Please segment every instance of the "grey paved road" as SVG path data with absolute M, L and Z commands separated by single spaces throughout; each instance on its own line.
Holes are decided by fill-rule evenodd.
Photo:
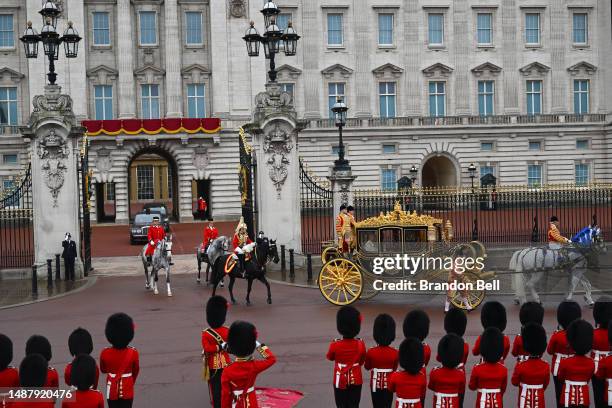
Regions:
M 62 371 L 69 359 L 67 337 L 72 329 L 81 326 L 89 330 L 94 338 L 96 358 L 106 343 L 104 336 L 104 323 L 109 314 L 118 311 L 125 311 L 133 316 L 137 329 L 134 344 L 140 351 L 142 371 L 138 380 L 135 407 L 164 407 L 181 408 L 210 407 L 206 387 L 201 381 L 200 332 L 204 323 L 203 306 L 210 293 L 209 289 L 195 284 L 193 275 L 175 276 L 173 283 L 174 297 L 168 299 L 163 292 L 158 297 L 145 290 L 141 277 L 101 277 L 93 287 L 63 298 L 11 309 L 0 310 L 0 332 L 10 335 L 15 345 L 15 364 L 23 357 L 26 339 L 32 334 L 42 334 L 49 338 L 53 347 L 52 365 Z M 331 385 L 331 364 L 324 359 L 328 343 L 335 335 L 335 308 L 325 302 L 316 290 L 274 284 L 272 288 L 274 304 L 270 306 L 265 303 L 263 286 L 255 282 L 252 307 L 239 304 L 230 308 L 229 320 L 243 319 L 251 321 L 257 326 L 262 341 L 267 343 L 279 358 L 279 362 L 259 378 L 257 385 L 296 389 L 306 393 L 299 407 L 334 407 Z M 406 297 L 387 295 L 358 305 L 364 316 L 362 335 L 368 345 L 372 345 L 371 328 L 375 316 L 383 311 L 391 314 L 400 322 L 407 311 L 417 307 L 425 308 L 430 314 L 432 325 L 429 342 L 434 350 L 443 331 L 441 307 L 442 299 L 423 296 Z M 470 317 L 466 339 L 472 344 L 480 331 L 479 314 L 475 311 Z M 518 333 L 518 307 L 508 305 L 510 323 L 507 334 Z M 548 305 L 545 326 L 550 334 L 555 327 L 553 303 Z M 504 399 L 508 406 L 516 406 L 516 390 L 512 386 Z M 244 298 L 246 283 L 242 281 L 237 283 L 236 293 L 239 300 Z M 370 399 L 364 387 L 361 407 L 371 407 Z M 474 394 L 468 392 L 465 407 L 474 406 Z M 549 405 L 554 407 L 551 388 L 547 392 Z M 584 313 L 591 321 L 591 311 L 585 308 Z M 475 358 L 469 358 L 468 369 L 475 363 Z M 508 366 L 511 370 L 515 363 L 509 358 Z M 399 324 L 398 339 L 402 334 Z M 431 406 L 429 394 L 427 406 Z

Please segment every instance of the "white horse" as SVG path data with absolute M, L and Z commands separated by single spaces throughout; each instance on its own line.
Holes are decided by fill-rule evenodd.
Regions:
M 145 282 L 145 287 L 148 291 L 151 287 L 155 296 L 159 293 L 157 285 L 158 277 L 158 273 L 160 269 L 164 269 L 166 275 L 167 293 L 168 296 L 172 296 L 170 281 L 170 271 L 172 252 L 172 235 L 166 237 L 158 243 L 153 254 L 151 264 L 152 269 L 149 276 L 148 264 L 145 253 L 148 245 L 144 246 L 141 254 L 141 258 L 144 266 L 146 283 Z

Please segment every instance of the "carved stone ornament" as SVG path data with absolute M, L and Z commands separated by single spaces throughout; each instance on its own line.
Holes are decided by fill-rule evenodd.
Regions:
M 36 123 L 50 117 L 56 118 L 61 117 L 61 119 L 65 124 L 73 126 L 77 124 L 72 108 L 72 100 L 69 95 L 61 94 L 61 88 L 57 85 L 46 85 L 44 95 L 36 95 L 33 99 L 33 110 L 31 115 L 30 115 L 29 126 L 33 128 L 35 127 Z
M 229 7 L 230 15 L 235 18 L 242 18 L 246 16 L 246 9 L 245 0 L 229 0 Z
M 107 174 L 111 170 L 112 166 L 112 161 L 110 155 L 110 150 L 105 148 L 101 148 L 97 153 L 96 168 L 100 174 Z
M 264 152 L 269 155 L 267 162 L 269 169 L 268 173 L 277 190 L 277 197 L 281 198 L 281 189 L 288 176 L 288 164 L 290 163 L 287 155 L 294 148 L 289 134 L 278 126 L 276 126 L 273 130 L 266 135 L 264 139 L 263 148 Z
M 51 129 L 48 134 L 38 141 L 37 150 L 37 154 L 41 162 L 41 168 L 43 172 L 43 178 L 46 185 L 49 189 L 53 199 L 53 207 L 57 207 L 57 199 L 60 191 L 64 184 L 65 176 L 67 169 L 65 161 L 69 156 L 69 148 L 65 139 L 55 133 L 55 130 Z
M 193 163 L 197 170 L 204 170 L 209 165 L 210 159 L 208 152 L 206 148 L 202 146 L 198 146 L 194 152 Z
M 262 122 L 266 117 L 273 116 L 284 115 L 294 120 L 295 120 L 297 115 L 294 108 L 292 96 L 289 93 L 282 91 L 281 87 L 276 83 L 266 83 L 266 91 L 258 93 L 255 98 L 255 122 Z

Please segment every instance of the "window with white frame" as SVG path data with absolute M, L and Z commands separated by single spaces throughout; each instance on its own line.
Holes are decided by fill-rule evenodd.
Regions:
M 586 45 L 588 42 L 588 13 L 573 13 L 573 43 L 579 45 Z
M 154 199 L 154 170 L 152 165 L 139 165 L 136 167 L 137 181 L 137 199 L 139 200 Z
M 332 145 L 331 151 L 332 155 L 337 156 L 339 153 L 339 147 L 338 145 L 334 145 L 333 147 Z M 346 151 L 346 147 L 345 145 L 345 149 Z
M 393 154 L 397 153 L 397 146 L 394 144 L 383 144 L 382 146 L 382 150 L 383 154 Z
M 2 186 L 4 191 L 9 191 L 13 189 L 15 185 L 14 180 L 6 178 L 5 177 L 2 181 Z
M 478 45 L 491 45 L 493 42 L 493 20 L 492 13 L 477 13 L 477 41 Z
M 394 14 L 390 13 L 378 13 L 378 46 L 392 46 L 394 43 L 394 37 L 393 33 L 394 23 Z
M 286 92 L 290 95 L 291 95 L 292 99 L 294 98 L 294 84 L 292 83 L 280 83 L 281 91 Z
M 379 82 L 379 101 L 380 117 L 396 117 L 396 82 Z
M 538 187 L 542 185 L 543 177 L 543 166 L 540 164 L 529 164 L 528 167 L 528 186 L 533 187 Z
M 288 27 L 288 25 L 292 18 L 292 14 L 290 13 L 281 13 L 276 16 L 276 23 L 283 34 Z
M 542 149 L 542 143 L 543 142 L 535 140 L 537 141 L 529 141 L 528 145 L 528 149 L 531 151 L 541 151 Z
M 108 46 L 111 44 L 110 35 L 110 18 L 108 12 L 93 12 L 92 18 L 93 26 L 93 46 Z
M 575 184 L 580 186 L 581 185 L 585 185 L 589 183 L 589 165 L 585 163 L 578 163 L 576 164 L 575 165 Z
M 8 165 L 16 165 L 18 162 L 18 155 L 16 154 L 4 154 L 3 157 L 3 164 Z
M 15 46 L 14 31 L 13 14 L 0 14 L 0 48 L 14 48 Z
M 540 13 L 525 13 L 525 43 L 528 45 L 540 45 L 540 35 L 541 37 L 540 28 L 540 21 L 541 17 Z
M 578 80 L 574 80 L 574 114 L 585 114 L 589 113 L 589 80 L 580 79 Z
M 203 23 L 202 12 L 196 11 L 189 11 L 185 13 L 185 26 L 186 34 L 185 32 L 186 45 L 193 46 L 199 46 L 203 44 Z
M 440 117 L 445 116 L 445 87 L 446 83 L 442 81 L 430 81 L 429 84 L 429 106 L 430 116 L 435 117 Z
M 339 97 L 345 100 L 345 83 L 332 82 L 328 84 L 328 112 L 329 118 L 334 118 L 334 114 L 331 110 Z
M 589 140 L 587 139 L 579 139 L 577 140 L 576 141 L 576 149 L 583 150 L 589 149 Z
M 160 104 L 159 85 L 155 84 L 142 84 L 141 87 L 141 101 L 142 119 L 156 119 L 160 118 Z
M 482 81 L 478 81 L 478 100 L 479 116 L 488 116 L 494 114 L 494 81 L 490 80 L 484 80 Z
M 18 125 L 17 99 L 17 87 L 0 87 L 0 125 Z
M 157 45 L 157 25 L 156 12 L 152 11 L 139 11 L 140 31 L 140 45 Z
M 444 14 L 440 13 L 428 13 L 428 45 L 440 46 L 444 44 Z
M 104 183 L 104 192 L 105 200 L 108 201 L 114 201 L 115 199 L 115 184 L 113 183 Z
M 494 176 L 495 170 L 494 166 L 490 165 L 481 165 L 480 168 L 480 178 L 484 177 L 485 175 L 489 174 Z
M 494 143 L 492 142 L 481 142 L 481 151 L 493 151 L 494 149 Z
M 108 85 L 94 85 L 94 100 L 95 120 L 108 120 L 113 119 L 113 91 L 112 86 Z
M 527 109 L 527 115 L 538 115 L 542 113 L 542 80 L 528 80 L 526 83 Z
M 397 184 L 397 174 L 396 169 L 382 169 L 381 174 L 381 190 L 386 191 L 396 190 Z
M 328 35 L 327 42 L 328 46 L 344 46 L 343 31 L 343 14 L 339 13 L 328 13 L 327 16 L 327 31 Z
M 202 118 L 206 117 L 205 89 L 205 84 L 187 84 L 187 93 L 188 115 L 191 118 Z

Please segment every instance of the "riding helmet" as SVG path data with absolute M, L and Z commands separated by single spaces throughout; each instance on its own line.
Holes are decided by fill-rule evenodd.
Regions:
M 532 356 L 541 357 L 546 350 L 547 344 L 547 338 L 545 329 L 541 325 L 534 322 L 529 322 L 521 328 L 521 334 L 523 347 L 528 354 Z
M 39 335 L 33 335 L 26 341 L 26 348 L 25 355 L 35 354 L 39 354 L 43 356 L 48 363 L 51 360 L 52 356 L 51 344 L 47 338 L 43 336 Z
M 79 327 L 72 332 L 69 337 L 68 342 L 70 354 L 73 356 L 76 356 L 80 354 L 85 354 L 89 355 L 93 350 L 93 341 L 90 333 L 85 329 Z
M 467 318 L 466 313 L 462 310 L 458 308 L 451 308 L 446 314 L 444 320 L 444 329 L 447 334 L 453 333 L 459 336 L 459 337 L 463 337 L 465 333 L 467 324 Z
M 27 355 L 21 362 L 19 369 L 19 374 L 20 386 L 29 388 L 40 387 L 44 386 L 47 376 L 48 362 L 43 356 L 37 353 Z
M 462 338 L 455 334 L 450 334 L 444 335 L 438 344 L 438 348 L 437 350 L 440 361 L 445 368 L 455 368 L 460 365 L 463 359 L 464 351 L 464 342 Z
M 495 327 L 502 333 L 506 330 L 507 320 L 506 309 L 500 302 L 496 301 L 487 301 L 483 306 L 481 312 L 481 323 L 484 330 L 490 327 Z
M 418 338 L 411 337 L 402 341 L 399 348 L 399 365 L 407 372 L 414 375 L 418 374 L 422 368 L 424 363 L 424 350 L 422 342 Z
M 221 296 L 217 295 L 211 297 L 208 301 L 206 305 L 206 319 L 209 326 L 214 329 L 221 327 L 225 323 L 228 307 L 228 303 L 226 299 Z
M 497 327 L 491 326 L 486 328 L 481 336 L 480 347 L 480 353 L 485 362 L 494 363 L 498 362 L 502 358 L 504 350 L 504 337 L 501 331 Z
M 539 302 L 530 301 L 523 304 L 520 309 L 519 314 L 519 319 L 523 327 L 529 323 L 535 323 L 542 326 L 544 315 L 544 308 Z
M 255 351 L 257 336 L 256 327 L 252 324 L 245 321 L 236 321 L 230 326 L 228 334 L 228 351 L 237 357 L 242 357 L 242 358 L 250 356 Z
M 361 325 L 361 315 L 359 311 L 352 306 L 347 305 L 342 307 L 338 310 L 336 319 L 338 332 L 346 339 L 351 339 L 356 337 L 360 331 Z
M 72 361 L 71 376 L 70 381 L 72 385 L 76 386 L 77 389 L 81 391 L 85 391 L 91 388 L 95 384 L 96 364 L 94 358 L 86 354 L 80 354 Z
M 390 315 L 386 314 L 381 314 L 376 317 L 374 322 L 373 331 L 373 335 L 374 339 L 378 345 L 383 346 L 388 346 L 395 340 L 396 332 L 396 325 L 394 319 Z
M 134 337 L 134 324 L 131 317 L 124 313 L 115 313 L 108 318 L 105 329 L 105 335 L 107 339 L 115 348 L 122 349 L 127 347 Z
M 593 328 L 590 323 L 582 319 L 577 319 L 572 322 L 567 329 L 567 338 L 570 345 L 577 355 L 585 355 L 591 351 L 593 343 Z
M 1 371 L 7 368 L 13 359 L 13 344 L 10 338 L 4 334 L 0 334 L 0 371 Z
M 568 327 L 573 321 L 582 318 L 581 309 L 577 302 L 567 300 L 560 303 L 557 309 L 557 319 L 559 326 L 563 329 L 567 329 Z
M 411 337 L 415 337 L 422 341 L 423 341 L 427 338 L 429 331 L 430 324 L 430 320 L 427 314 L 423 311 L 418 309 L 409 312 L 406 316 L 403 322 L 403 333 L 406 338 Z

